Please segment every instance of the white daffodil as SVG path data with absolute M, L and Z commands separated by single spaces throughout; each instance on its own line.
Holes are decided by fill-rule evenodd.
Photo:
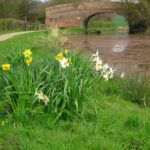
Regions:
M 121 79 L 125 78 L 125 73 L 123 73 L 125 72 L 121 73 L 121 76 L 120 74 Z
M 102 60 L 97 60 L 96 64 L 95 68 L 96 66 L 96 71 L 100 71 L 98 70 L 102 69 Z
M 113 72 L 111 73 L 110 71 L 109 77 L 111 80 L 114 76 Z
M 108 64 L 106 64 L 102 66 L 101 73 L 103 75 L 109 72 L 109 68 Z
M 38 92 L 40 93 L 35 92 L 37 93 L 35 94 L 39 100 L 39 102 L 42 98 L 43 100 L 44 95 L 42 91 Z
M 44 96 L 43 99 L 44 97 L 43 101 L 47 107 L 48 101 L 49 103 L 49 99 L 45 94 Z
M 68 67 L 69 66 L 69 62 L 67 58 L 64 57 L 60 62 L 61 67 L 64 68 Z
M 92 54 L 92 56 L 93 60 L 91 61 L 95 62 L 100 59 L 99 56 L 99 51 L 95 51 L 97 52 L 94 54 Z
M 114 71 L 110 66 L 109 70 L 110 74 L 114 73 Z
M 45 105 L 47 105 L 49 101 L 49 99 L 46 95 L 45 96 L 41 90 L 40 92 L 35 94 L 37 96 L 37 100 L 38 98 L 40 102 L 41 101 L 45 103 Z
M 109 74 L 107 73 L 103 75 L 104 80 L 107 81 L 109 80 Z
M 92 54 L 92 57 L 98 57 L 99 55 L 99 51 L 95 51 L 97 52 L 94 54 Z
M 104 64 L 106 65 L 103 65 L 103 70 L 107 71 L 109 69 L 109 65 L 108 64 Z
M 109 71 L 109 78 L 112 79 L 114 75 L 114 71 L 116 70 L 113 70 L 110 66 Z

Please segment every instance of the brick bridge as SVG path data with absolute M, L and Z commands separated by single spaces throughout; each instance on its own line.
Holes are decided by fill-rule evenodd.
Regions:
M 46 25 L 47 27 L 56 28 L 56 27 L 60 28 L 79 27 L 83 27 L 87 28 L 88 24 L 88 21 L 94 16 L 100 14 L 110 13 L 114 13 L 114 12 L 118 14 L 123 15 L 125 14 L 123 10 L 124 3 L 116 2 L 84 2 L 86 3 L 81 3 L 67 4 L 59 5 L 47 8 L 46 11 Z

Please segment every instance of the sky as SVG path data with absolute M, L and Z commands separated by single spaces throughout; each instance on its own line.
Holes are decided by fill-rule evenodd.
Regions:
M 41 0 L 41 2 L 45 2 L 49 0 Z

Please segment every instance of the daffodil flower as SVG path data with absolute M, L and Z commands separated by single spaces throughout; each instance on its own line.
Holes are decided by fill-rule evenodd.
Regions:
M 2 68 L 4 71 L 9 71 L 11 69 L 11 65 L 9 64 L 4 64 L 3 63 Z
M 64 57 L 63 53 L 59 53 L 56 57 L 56 58 L 59 62 L 62 61 L 62 60 Z
M 108 64 L 104 64 L 106 65 L 103 65 L 103 70 L 108 70 L 109 69 L 109 65 Z
M 99 52 L 98 51 L 94 54 L 92 54 L 93 62 L 95 62 L 100 59 L 99 56 Z
M 68 54 L 69 50 L 65 49 L 67 50 L 64 50 L 64 54 Z
M 48 101 L 49 103 L 49 98 L 45 95 L 44 94 L 41 90 L 40 92 L 35 94 L 39 100 L 40 101 L 44 102 L 44 103 L 47 107 Z
M 121 79 L 125 78 L 125 73 L 123 73 L 125 72 L 121 73 L 121 76 L 120 74 Z
M 104 80 L 107 81 L 109 80 L 109 73 L 108 75 L 107 73 L 103 75 Z
M 96 71 L 100 71 L 98 70 L 102 69 L 102 60 L 97 60 L 96 65 Z
M 30 49 L 28 49 L 23 52 L 24 56 L 24 57 L 29 58 L 32 56 L 32 53 Z
M 64 68 L 68 67 L 69 66 L 69 62 L 67 58 L 64 57 L 60 62 L 61 67 Z
M 32 57 L 30 57 L 30 58 L 26 60 L 26 64 L 29 65 L 33 64 L 32 63 Z

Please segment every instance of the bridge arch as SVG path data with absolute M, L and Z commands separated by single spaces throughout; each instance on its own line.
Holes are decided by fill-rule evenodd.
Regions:
M 83 26 L 86 30 L 88 28 L 88 24 L 90 20 L 91 19 L 95 16 L 104 14 L 108 13 L 106 14 L 110 14 L 114 13 L 110 11 L 107 11 L 103 12 L 99 12 L 92 14 L 91 14 L 85 18 L 85 20 L 83 22 Z
M 90 20 L 96 16 L 101 15 L 107 14 L 106 17 L 107 19 L 108 16 L 107 15 L 111 14 L 115 16 L 115 15 L 118 16 L 116 15 L 121 16 L 125 19 L 124 20 L 127 24 L 126 28 L 127 26 L 127 31 L 130 31 L 129 26 L 130 28 L 129 23 L 124 14 L 124 13 L 117 11 L 119 12 L 109 11 L 103 11 L 101 12 L 97 12 L 92 14 L 88 14 L 90 15 L 86 17 L 83 21 L 83 26 L 86 30 L 87 32 L 85 33 L 88 33 L 89 24 Z M 95 32 L 99 33 L 102 31 L 96 30 L 95 31 Z M 112 20 L 109 21 L 113 21 L 113 19 L 112 18 L 114 17 L 111 17 Z M 105 16 L 102 17 L 105 18 Z M 121 28 L 121 25 L 120 26 Z

